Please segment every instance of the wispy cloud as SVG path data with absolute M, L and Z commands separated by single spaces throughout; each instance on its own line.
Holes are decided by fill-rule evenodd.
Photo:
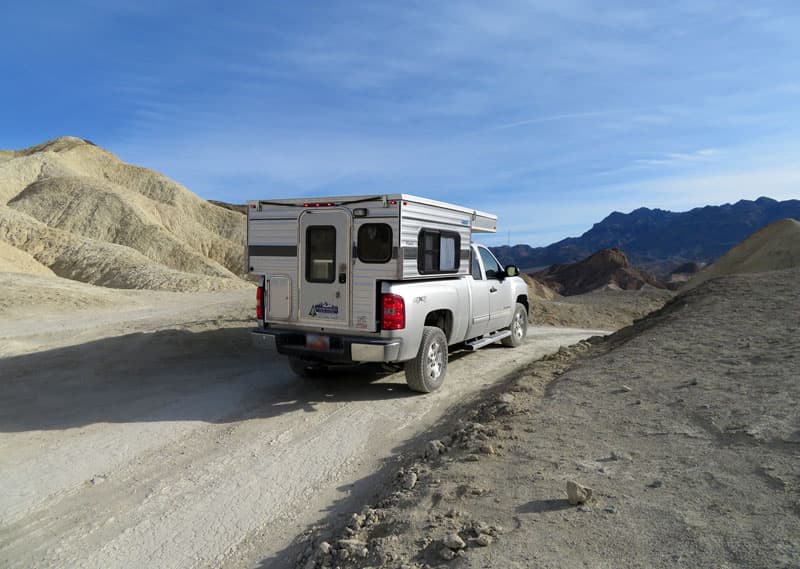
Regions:
M 494 131 L 505 130 L 533 124 L 538 124 L 557 121 L 590 118 L 630 113 L 632 111 L 614 110 L 601 111 L 577 113 L 571 113 L 538 117 L 516 121 L 487 128 L 486 131 Z
M 712 148 L 708 148 L 686 153 L 668 153 L 659 158 L 637 159 L 634 164 L 650 166 L 662 166 L 681 165 L 713 162 L 719 158 L 720 150 Z

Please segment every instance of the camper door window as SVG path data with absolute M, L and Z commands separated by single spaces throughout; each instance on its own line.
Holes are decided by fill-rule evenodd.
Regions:
M 335 279 L 336 237 L 336 229 L 332 226 L 309 226 L 306 232 L 306 281 L 314 283 L 333 283 Z
M 460 236 L 454 232 L 426 229 L 422 229 L 419 234 L 418 245 L 418 270 L 420 274 L 447 273 L 458 271 L 460 263 Z
M 358 233 L 357 251 L 359 260 L 365 263 L 384 263 L 390 260 L 392 253 L 392 229 L 388 224 L 380 223 L 366 223 L 359 228 Z

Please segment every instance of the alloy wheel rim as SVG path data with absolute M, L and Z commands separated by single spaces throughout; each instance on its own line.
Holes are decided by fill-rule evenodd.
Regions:
M 436 379 L 441 375 L 442 367 L 442 360 L 441 347 L 439 342 L 433 342 L 429 348 L 428 353 L 428 374 L 432 379 Z
M 514 323 L 514 333 L 517 338 L 521 339 L 523 335 L 523 325 L 522 314 L 518 313 L 515 318 Z

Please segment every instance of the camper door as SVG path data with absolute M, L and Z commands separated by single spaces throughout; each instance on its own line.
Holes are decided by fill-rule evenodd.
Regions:
M 317 326 L 343 327 L 349 324 L 352 237 L 351 232 L 352 222 L 350 212 L 344 209 L 304 210 L 299 219 L 299 230 L 298 241 L 300 245 L 299 266 L 299 320 Z

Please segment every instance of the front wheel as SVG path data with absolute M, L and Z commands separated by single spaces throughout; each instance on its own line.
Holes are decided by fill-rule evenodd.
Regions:
M 441 386 L 445 378 L 448 360 L 448 352 L 447 339 L 444 333 L 440 328 L 431 326 L 424 326 L 420 348 L 415 358 L 405 364 L 405 371 L 407 383 L 412 390 L 424 393 L 432 392 Z
M 517 347 L 522 345 L 527 332 L 528 316 L 527 311 L 524 305 L 517 302 L 510 326 L 511 335 L 501 340 L 501 342 L 504 346 L 511 347 Z

